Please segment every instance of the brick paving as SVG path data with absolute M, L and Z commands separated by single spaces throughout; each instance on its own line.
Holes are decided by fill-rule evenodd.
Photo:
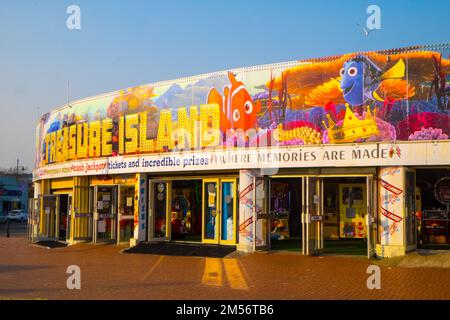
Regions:
M 409 267 L 391 266 L 387 262 L 379 263 L 381 270 L 381 290 L 369 290 L 366 286 L 367 275 L 366 270 L 368 265 L 379 262 L 369 261 L 363 257 L 340 257 L 334 256 L 306 257 L 299 254 L 274 252 L 243 255 L 234 255 L 232 263 L 223 263 L 222 259 L 206 260 L 211 258 L 164 256 L 120 253 L 124 246 L 81 244 L 63 248 L 52 249 L 31 245 L 22 237 L 5 238 L 1 233 L 0 238 L 0 299 L 12 298 L 69 299 L 283 299 L 450 299 L 450 268 Z M 66 285 L 66 267 L 74 264 L 81 268 L 81 290 L 67 290 Z M 206 270 L 211 267 L 215 270 Z

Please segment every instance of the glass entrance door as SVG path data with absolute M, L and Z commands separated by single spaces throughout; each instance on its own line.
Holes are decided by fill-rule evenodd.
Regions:
M 236 236 L 235 232 L 236 228 L 236 206 L 237 202 L 236 197 L 236 179 L 203 179 L 203 242 L 206 243 L 216 244 L 233 245 L 236 243 Z
M 71 202 L 72 196 L 69 194 L 58 194 L 59 202 L 58 219 L 57 233 L 59 241 L 68 241 L 70 237 L 69 221 L 70 221 Z
M 39 202 L 40 198 L 31 198 L 30 197 L 28 207 L 29 205 L 28 226 L 28 240 L 32 242 L 36 242 L 39 238 L 39 219 L 40 221 L 39 213 L 39 209 L 40 207 Z
M 313 176 L 305 176 L 301 178 L 302 180 L 302 254 L 309 255 L 316 254 L 323 248 L 323 225 L 321 207 L 322 209 L 322 198 L 321 191 L 323 188 L 321 178 Z
M 101 242 L 116 241 L 116 186 L 95 186 L 94 197 L 94 242 Z
M 168 218 L 168 209 L 170 206 L 170 191 L 171 189 L 170 182 L 161 180 L 149 180 L 149 206 L 148 225 L 149 227 L 147 236 L 149 241 L 159 241 L 168 239 L 170 234 L 170 224 Z
M 39 238 L 42 240 L 50 239 L 48 240 L 56 240 L 58 231 L 58 223 L 59 199 L 57 195 L 41 195 L 39 203 L 40 205 L 39 212 L 40 210 L 39 233 Z
M 118 233 L 117 242 L 127 242 L 133 237 L 134 229 L 134 202 L 135 190 L 134 186 L 124 186 L 122 185 L 118 187 Z
M 72 201 L 73 197 L 70 193 L 68 196 L 68 214 L 66 220 L 66 241 L 70 241 L 71 233 L 71 219 L 73 214 L 72 209 L 73 208 Z
M 271 234 L 270 201 L 271 197 L 270 188 L 270 179 L 266 176 L 258 176 L 254 178 L 253 199 L 255 199 L 255 205 L 253 209 L 253 221 L 257 221 L 253 226 L 254 229 L 252 233 L 255 235 L 253 243 L 254 250 L 266 250 L 270 248 Z
M 93 237 L 94 221 L 93 217 L 94 215 L 94 200 L 95 188 L 86 186 L 76 186 L 74 189 L 73 208 L 73 212 L 71 209 L 70 229 L 69 235 L 73 241 L 93 241 Z

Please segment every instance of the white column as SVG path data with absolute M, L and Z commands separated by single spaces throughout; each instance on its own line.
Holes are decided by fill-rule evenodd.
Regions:
M 404 191 L 405 171 L 403 167 L 389 167 L 380 169 L 378 184 L 379 195 L 378 214 L 379 222 L 378 226 L 381 237 L 380 243 L 376 247 L 376 255 L 382 257 L 390 257 L 404 255 L 406 250 L 404 227 L 405 223 L 405 200 Z
M 264 198 L 264 186 L 262 179 L 257 179 L 256 192 L 254 192 L 254 186 L 253 182 L 258 173 L 250 170 L 240 170 L 239 183 L 239 226 L 238 230 L 239 234 L 239 243 L 237 247 L 237 251 L 250 252 L 254 251 L 254 247 L 266 245 L 265 233 L 266 234 L 262 220 L 257 220 L 255 226 L 254 215 L 262 214 L 262 210 Z M 255 196 L 256 194 L 256 202 L 255 213 L 254 211 Z M 255 229 L 256 231 L 256 237 L 254 237 Z
M 33 183 L 34 185 L 34 198 L 38 198 L 40 194 L 41 195 L 42 194 L 41 189 L 41 182 L 37 181 L 39 182 L 35 182 Z

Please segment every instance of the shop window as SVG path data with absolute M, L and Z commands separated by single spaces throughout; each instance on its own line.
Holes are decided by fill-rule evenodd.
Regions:
M 416 169 L 417 190 L 417 194 L 421 201 L 416 201 L 417 205 L 417 228 L 421 245 L 446 245 L 450 244 L 450 169 Z

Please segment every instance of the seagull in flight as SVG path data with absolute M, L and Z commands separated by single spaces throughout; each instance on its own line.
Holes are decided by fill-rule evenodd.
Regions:
M 358 22 L 357 25 L 358 26 L 361 28 L 362 28 L 363 31 L 365 36 L 367 37 L 373 30 L 371 30 L 361 26 Z

